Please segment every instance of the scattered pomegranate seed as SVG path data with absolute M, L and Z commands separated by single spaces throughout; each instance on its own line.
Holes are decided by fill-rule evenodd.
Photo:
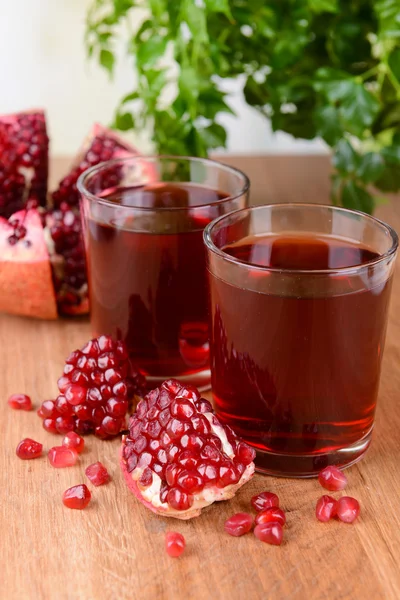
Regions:
M 91 494 L 89 490 L 85 484 L 79 484 L 81 485 L 74 486 L 68 489 L 63 493 L 62 500 L 64 505 L 69 508 L 81 510 L 85 508 L 89 503 L 91 499 Z
M 225 522 L 224 527 L 225 530 L 229 535 L 237 537 L 241 536 L 247 533 L 251 530 L 253 523 L 253 518 L 250 514 L 244 513 L 237 513 L 233 515 Z
M 32 408 L 32 402 L 30 397 L 24 394 L 12 394 L 8 399 L 8 405 L 12 408 L 17 410 L 21 410 L 30 411 Z
M 40 457 L 42 453 L 43 445 L 40 443 L 33 440 L 29 438 L 26 438 L 19 442 L 16 449 L 16 453 L 18 457 L 24 460 L 32 459 Z
M 279 508 L 274 506 L 261 511 L 256 515 L 255 520 L 256 525 L 269 522 L 278 522 L 283 526 L 286 522 L 286 518 L 285 514 L 283 510 Z
M 62 445 L 75 451 L 80 454 L 83 451 L 85 443 L 83 438 L 74 432 L 71 431 L 67 433 L 62 442 Z
M 333 466 L 328 466 L 319 473 L 318 478 L 319 482 L 321 486 L 330 491 L 338 491 L 342 490 L 346 487 L 347 483 L 347 478 L 337 467 Z
M 177 532 L 168 532 L 166 535 L 166 551 L 169 556 L 176 558 L 180 556 L 183 552 L 186 544 L 185 539 L 183 535 Z
M 93 485 L 98 486 L 102 485 L 108 482 L 110 477 L 108 472 L 105 466 L 101 462 L 97 462 L 88 466 L 85 471 L 86 475 Z
M 316 517 L 319 521 L 323 522 L 327 522 L 335 516 L 337 511 L 337 501 L 329 495 L 323 495 L 318 501 L 316 507 Z
M 281 545 L 283 538 L 283 529 L 281 524 L 277 522 L 268 522 L 256 525 L 254 530 L 254 534 L 257 538 L 263 542 L 273 545 Z
M 339 519 L 343 522 L 348 523 L 352 523 L 356 520 L 359 515 L 360 511 L 360 507 L 359 503 L 356 499 L 352 497 L 344 496 L 339 499 L 337 503 L 337 515 Z
M 258 512 L 265 509 L 273 507 L 279 507 L 279 499 L 277 495 L 273 493 L 266 491 L 252 497 L 251 499 L 251 503 L 254 509 Z
M 50 449 L 48 454 L 49 460 L 52 466 L 56 468 L 62 468 L 72 466 L 76 464 L 78 457 L 78 453 L 74 450 L 70 448 L 63 446 L 57 446 Z

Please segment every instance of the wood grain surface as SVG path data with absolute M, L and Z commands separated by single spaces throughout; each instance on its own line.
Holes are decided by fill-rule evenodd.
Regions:
M 348 470 L 349 483 L 346 493 L 359 499 L 362 509 L 359 521 L 352 526 L 336 522 L 325 524 L 317 522 L 314 516 L 315 503 L 322 491 L 315 480 L 277 479 L 258 475 L 231 501 L 214 505 L 199 518 L 187 523 L 160 518 L 147 511 L 126 488 L 119 470 L 117 456 L 119 441 L 103 442 L 92 437 L 86 438 L 86 449 L 75 467 L 56 470 L 51 467 L 46 457 L 31 461 L 21 461 L 15 457 L 15 447 L 24 436 L 43 441 L 45 452 L 61 439 L 44 431 L 37 414 L 13 411 L 6 406 L 7 395 L 16 392 L 30 393 L 36 408 L 43 399 L 54 397 L 65 356 L 91 336 L 88 320 L 64 320 L 45 322 L 0 315 L 0 396 L 3 407 L 0 422 L 0 557 L 1 561 L 0 598 L 6 600 L 104 600 L 164 600 L 348 599 L 397 600 L 400 596 L 400 520 L 399 483 L 400 418 L 399 401 L 400 377 L 400 278 L 397 274 L 394 285 L 375 432 L 372 447 L 363 461 Z M 253 185 L 252 201 L 257 203 L 275 201 L 311 201 L 328 202 L 329 166 L 327 157 L 265 157 L 228 160 L 249 174 Z M 250 497 L 263 489 L 278 493 L 288 518 L 284 544 L 279 548 L 262 544 L 251 534 L 236 539 L 223 533 L 224 520 L 235 512 L 248 510 Z M 61 496 L 66 487 L 85 482 L 84 467 L 100 459 L 110 471 L 112 480 L 107 486 L 92 489 L 93 501 L 85 511 L 73 511 L 62 507 Z M 170 529 L 185 534 L 188 549 L 180 559 L 169 559 L 164 550 L 164 534 Z M 380 208 L 377 214 L 400 231 L 400 203 L 395 200 Z M 66 165 L 60 159 L 52 166 L 55 180 Z

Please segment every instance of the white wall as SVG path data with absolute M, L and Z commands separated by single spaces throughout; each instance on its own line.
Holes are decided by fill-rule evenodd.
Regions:
M 120 65 L 112 83 L 104 71 L 94 63 L 87 63 L 83 41 L 85 11 L 91 0 L 0 0 L 0 114 L 32 107 L 44 107 L 47 111 L 51 140 L 52 154 L 74 154 L 93 122 L 109 123 L 118 99 L 133 88 L 132 73 L 127 63 Z M 232 153 L 269 152 L 316 152 L 325 151 L 322 143 L 297 141 L 284 134 L 273 134 L 264 119 L 242 101 L 240 93 L 232 93 L 231 105 L 237 111 L 239 119 L 228 115 L 221 120 L 228 129 L 228 151 Z M 143 150 L 147 150 L 145 141 L 133 137 Z

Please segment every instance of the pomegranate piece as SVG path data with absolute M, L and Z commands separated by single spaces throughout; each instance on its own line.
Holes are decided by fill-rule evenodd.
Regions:
M 337 503 L 337 515 L 339 519 L 343 522 L 348 523 L 353 523 L 358 517 L 360 513 L 360 507 L 359 503 L 356 499 L 352 497 L 344 496 L 339 499 Z
M 81 510 L 87 507 L 91 499 L 91 494 L 89 490 L 85 484 L 81 484 L 72 487 L 66 490 L 63 494 L 62 498 L 63 504 L 67 507 L 71 509 L 76 509 Z
M 323 495 L 318 501 L 316 507 L 316 517 L 319 521 L 323 522 L 327 522 L 331 519 L 336 516 L 337 510 L 337 501 L 329 495 Z
M 98 486 L 102 485 L 108 482 L 110 478 L 109 474 L 105 466 L 101 462 L 97 462 L 88 466 L 85 471 L 86 475 L 93 485 Z
M 129 436 L 124 436 L 121 451 L 121 466 L 128 486 L 140 501 L 153 512 L 182 519 L 187 519 L 200 515 L 201 509 L 215 502 L 233 497 L 237 490 L 251 478 L 254 472 L 255 451 L 240 440 L 232 430 L 220 422 L 208 401 L 201 398 L 197 389 L 192 386 L 185 386 L 174 380 L 167 380 L 158 388 L 151 391 L 139 402 L 136 412 L 129 421 Z
M 183 535 L 177 532 L 167 532 L 165 540 L 166 551 L 169 556 L 176 558 L 180 556 L 184 551 L 186 544 L 185 539 Z
M 0 312 L 22 315 L 45 319 L 57 319 L 57 307 L 52 278 L 49 253 L 46 245 L 44 231 L 39 213 L 34 209 L 16 212 L 8 221 L 0 216 Z
M 32 402 L 30 397 L 24 394 L 12 394 L 8 399 L 8 405 L 12 408 L 17 410 L 21 410 L 28 411 L 32 410 Z
M 33 440 L 29 438 L 24 438 L 26 439 L 21 440 L 17 446 L 16 451 L 16 455 L 23 460 L 27 460 L 37 458 L 41 456 L 42 454 L 43 445 L 40 443 Z
M 268 508 L 275 507 L 279 507 L 279 499 L 277 495 L 271 492 L 266 491 L 251 497 L 251 503 L 254 509 L 258 512 Z
M 47 431 L 62 433 L 72 430 L 79 434 L 86 434 L 92 432 L 101 439 L 107 439 L 119 434 L 121 430 L 126 429 L 126 416 L 134 401 L 144 394 L 146 382 L 144 376 L 135 370 L 129 358 L 125 342 L 115 341 L 110 336 L 100 336 L 99 338 L 91 340 L 80 350 L 73 351 L 66 360 L 63 374 L 58 381 L 60 394 L 55 402 L 45 401 L 38 412 L 39 416 L 44 419 L 43 426 Z
M 330 491 L 338 491 L 342 490 L 346 487 L 347 483 L 347 478 L 337 467 L 333 466 L 328 466 L 321 471 L 318 476 L 318 479 L 321 486 Z
M 224 525 L 224 529 L 229 535 L 237 537 L 241 536 L 247 533 L 251 530 L 253 523 L 253 518 L 250 514 L 244 513 L 236 513 L 227 520 Z
M 256 525 L 254 531 L 254 535 L 261 541 L 267 543 L 271 545 L 281 545 L 283 538 L 283 530 L 282 525 L 278 522 L 268 522 Z
M 76 464 L 78 457 L 78 453 L 74 450 L 70 448 L 63 446 L 57 446 L 50 449 L 48 455 L 49 460 L 51 465 L 56 468 L 63 468 L 73 466 Z
M 284 526 L 286 522 L 286 517 L 284 511 L 277 507 L 274 506 L 263 510 L 257 513 L 255 520 L 256 525 L 271 522 L 277 522 Z
M 62 442 L 62 445 L 66 447 L 76 451 L 79 455 L 84 449 L 85 442 L 83 438 L 74 432 L 71 431 L 67 433 Z

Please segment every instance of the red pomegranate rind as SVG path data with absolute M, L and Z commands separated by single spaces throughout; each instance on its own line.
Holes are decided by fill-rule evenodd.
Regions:
M 28 460 L 40 457 L 42 454 L 43 445 L 36 441 L 29 438 L 24 438 L 26 439 L 21 440 L 18 445 L 16 449 L 16 454 L 20 459 L 24 460 Z
M 199 392 L 193 386 L 184 386 L 174 380 L 169 380 L 151 392 L 139 403 L 135 414 L 131 417 L 129 425 L 129 436 L 124 436 L 121 451 L 121 467 L 128 486 L 136 496 L 147 508 L 161 515 L 184 519 L 189 519 L 199 515 L 202 509 L 216 501 L 225 500 L 234 496 L 237 490 L 253 476 L 255 451 L 244 452 L 243 442 L 227 427 L 220 423 L 208 401 L 200 398 Z
M 253 525 L 253 518 L 250 514 L 246 513 L 236 513 L 227 520 L 224 525 L 224 530 L 230 535 L 236 537 L 242 536 L 250 531 Z
M 326 489 L 330 491 L 339 491 L 343 490 L 346 486 L 348 481 L 346 476 L 335 466 L 328 466 L 319 473 L 318 478 L 320 485 Z
M 12 394 L 8 399 L 8 405 L 12 408 L 16 410 L 21 410 L 28 411 L 32 410 L 32 402 L 30 397 L 25 394 Z
M 177 558 L 183 554 L 186 544 L 185 539 L 183 535 L 177 532 L 168 532 L 166 535 L 165 544 L 167 553 L 170 557 Z
M 22 315 L 44 319 L 57 319 L 57 308 L 52 279 L 50 261 L 41 220 L 37 210 L 32 209 L 27 211 L 23 210 L 14 214 L 9 221 L 0 218 L 0 312 Z M 15 232 L 19 233 L 22 229 L 24 237 L 18 237 Z
M 85 484 L 79 484 L 81 485 L 74 486 L 66 490 L 63 494 L 62 499 L 63 503 L 67 508 L 81 510 L 87 507 L 90 502 L 91 498 L 91 494 L 89 490 Z

